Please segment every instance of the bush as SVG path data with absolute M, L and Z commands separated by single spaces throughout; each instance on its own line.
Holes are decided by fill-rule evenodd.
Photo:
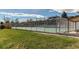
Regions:
M 11 24 L 8 22 L 5 23 L 1 22 L 0 25 L 0 29 L 11 29 Z
M 5 27 L 3 22 L 1 22 L 0 25 L 0 29 L 4 29 Z
M 11 24 L 9 23 L 5 23 L 5 28 L 7 29 L 11 29 Z

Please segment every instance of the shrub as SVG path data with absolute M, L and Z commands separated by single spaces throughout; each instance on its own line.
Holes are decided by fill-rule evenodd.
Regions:
M 0 25 L 0 29 L 11 29 L 11 23 L 7 21 L 6 23 L 1 22 Z
M 5 27 L 3 22 L 1 22 L 0 25 L 0 29 L 4 29 Z
M 5 28 L 7 29 L 11 29 L 11 24 L 9 23 L 5 23 Z

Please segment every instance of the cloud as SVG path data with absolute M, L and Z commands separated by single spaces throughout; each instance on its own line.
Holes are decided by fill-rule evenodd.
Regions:
M 1 15 L 9 16 L 13 16 L 22 17 L 32 17 L 43 18 L 45 16 L 37 14 L 32 14 L 20 13 L 12 13 L 4 12 L 0 12 Z
M 64 11 L 68 13 L 74 13 L 79 12 L 79 9 L 54 9 L 54 10 L 59 12 L 62 13 Z

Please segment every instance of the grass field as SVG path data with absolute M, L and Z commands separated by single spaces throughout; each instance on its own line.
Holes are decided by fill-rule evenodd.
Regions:
M 53 49 L 58 48 L 79 48 L 79 40 L 78 39 L 65 37 L 59 36 L 49 35 L 51 36 L 48 35 L 40 34 L 29 31 L 19 30 L 5 29 L 1 30 L 0 31 L 0 48 L 21 48 L 34 49 L 38 49 L 36 48 L 40 49 L 40 48 L 44 49 L 47 48 L 45 49 L 55 48 Z

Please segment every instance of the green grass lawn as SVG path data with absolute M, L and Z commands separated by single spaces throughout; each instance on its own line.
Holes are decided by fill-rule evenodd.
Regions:
M 29 31 L 19 30 L 5 29 L 1 30 L 0 31 L 0 48 L 25 48 L 30 49 L 28 48 L 33 49 L 39 48 L 38 49 L 42 48 L 46 49 L 44 48 L 48 49 L 46 48 L 50 49 L 48 48 L 55 48 L 53 49 L 58 48 L 79 48 L 79 40 L 74 38 L 70 38 L 61 36 L 57 36 L 51 35 L 50 36 L 48 35 L 40 34 Z

